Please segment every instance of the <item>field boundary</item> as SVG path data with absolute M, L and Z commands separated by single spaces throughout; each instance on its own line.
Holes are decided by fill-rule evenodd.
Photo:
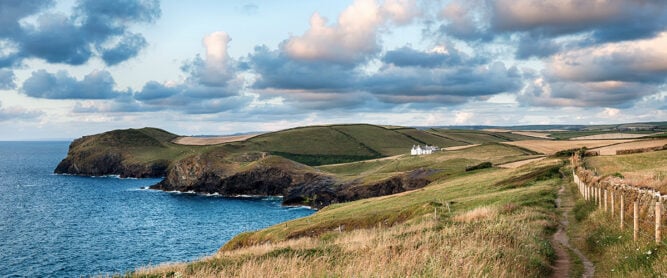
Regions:
M 633 228 L 633 240 L 637 241 L 641 239 L 654 239 L 657 244 L 666 244 L 663 234 L 665 227 L 665 221 L 667 195 L 663 195 L 658 191 L 653 189 L 636 187 L 628 184 L 623 178 L 615 177 L 600 177 L 584 167 L 579 152 L 571 158 L 573 167 L 573 182 L 578 186 L 578 191 L 584 200 L 596 204 L 598 209 L 604 209 L 608 216 L 617 219 L 620 229 Z

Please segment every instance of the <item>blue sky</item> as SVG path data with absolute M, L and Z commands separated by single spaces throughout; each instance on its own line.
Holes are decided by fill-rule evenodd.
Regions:
M 413 126 L 450 125 L 596 124 L 667 120 L 667 2 L 655 0 L 546 1 L 538 0 L 460 0 L 442 1 L 410 0 L 300 1 L 174 1 L 141 0 L 93 1 L 8 0 L 0 2 L 0 131 L 0 140 L 74 138 L 111 129 L 155 126 L 180 134 L 230 134 L 239 132 L 268 131 L 303 125 L 359 122 Z

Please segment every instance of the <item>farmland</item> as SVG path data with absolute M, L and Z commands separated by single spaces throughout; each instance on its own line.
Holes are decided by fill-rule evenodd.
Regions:
M 523 140 L 525 141 L 507 142 L 502 142 L 505 144 L 516 146 L 528 149 L 542 154 L 551 155 L 559 151 L 571 149 L 576 149 L 584 147 L 594 148 L 630 142 L 633 140 L 588 140 L 566 141 L 557 140 L 553 141 L 533 140 Z
M 667 139 L 660 139 L 656 140 L 645 140 L 635 141 L 619 144 L 606 146 L 604 147 L 594 148 L 591 150 L 599 152 L 599 155 L 616 155 L 616 152 L 620 150 L 629 150 L 646 148 L 657 147 L 667 145 Z

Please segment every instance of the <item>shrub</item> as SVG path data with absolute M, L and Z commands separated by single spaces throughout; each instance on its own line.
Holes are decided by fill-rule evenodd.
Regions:
M 487 161 L 488 162 L 483 162 L 479 164 L 471 166 L 466 167 L 465 170 L 466 172 L 471 171 L 477 170 L 480 169 L 490 168 L 493 166 L 492 163 Z

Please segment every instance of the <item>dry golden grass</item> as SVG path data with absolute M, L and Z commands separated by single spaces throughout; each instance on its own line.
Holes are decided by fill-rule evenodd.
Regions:
M 442 148 L 447 151 L 461 150 L 477 146 L 481 145 L 479 144 L 472 144 L 468 145 L 457 146 Z
M 617 174 L 621 174 L 624 178 L 624 183 L 637 187 L 650 188 L 656 189 L 663 193 L 667 193 L 667 150 L 660 151 L 612 156 L 600 156 L 588 157 L 585 159 L 586 167 L 595 171 L 598 175 L 603 176 Z
M 554 254 L 548 239 L 556 224 L 553 203 L 560 180 L 548 174 L 561 165 L 559 160 L 544 160 L 518 169 L 488 169 L 478 173 L 436 183 L 419 190 L 332 206 L 306 218 L 291 221 L 247 235 L 258 240 L 244 241 L 241 234 L 237 238 L 241 244 L 226 246 L 213 256 L 195 262 L 162 265 L 154 268 L 143 268 L 127 275 L 138 277 L 454 277 L 543 277 L 549 274 Z M 514 176 L 522 176 L 533 173 L 535 182 L 514 182 L 512 186 L 499 186 L 498 182 Z M 404 214 L 410 216 L 399 221 L 397 217 Z
M 517 168 L 527 164 L 545 159 L 547 157 L 539 157 L 537 158 L 529 159 L 508 163 L 497 165 L 497 167 L 506 168 Z
M 564 150 L 586 147 L 589 148 L 594 148 L 629 142 L 634 140 L 588 140 L 566 141 L 557 141 L 535 140 L 522 140 L 524 141 L 502 142 L 502 144 L 507 144 L 521 147 L 545 154 L 549 155 L 554 154 L 559 151 Z
M 547 264 L 544 258 L 544 242 L 536 239 L 543 238 L 544 229 L 551 221 L 544 218 L 543 213 L 532 209 L 522 209 L 508 213 L 500 212 L 498 208 L 487 207 L 483 209 L 473 210 L 488 216 L 484 222 L 475 221 L 445 223 L 426 217 L 407 225 L 366 229 L 340 233 L 333 231 L 319 239 L 308 238 L 246 248 L 239 250 L 222 252 L 193 264 L 168 264 L 150 268 L 139 269 L 133 276 L 174 277 L 415 277 L 451 277 L 455 276 L 470 277 L 535 277 L 544 275 L 535 264 Z
M 171 141 L 176 144 L 187 145 L 197 145 L 201 146 L 206 145 L 213 145 L 234 142 L 243 141 L 259 135 L 261 134 L 254 134 L 250 135 L 228 136 L 203 137 L 179 137 Z
M 652 135 L 660 134 L 661 133 L 647 134 L 625 133 L 606 133 L 604 134 L 590 135 L 571 138 L 570 140 L 598 140 L 621 139 L 633 139 L 640 138 Z
M 471 222 L 485 220 L 489 220 L 496 217 L 498 210 L 492 207 L 488 206 L 482 206 L 455 216 L 453 218 L 454 221 L 461 222 Z
M 644 148 L 648 148 L 662 146 L 667 145 L 667 139 L 658 139 L 654 140 L 643 140 L 614 145 L 596 148 L 591 151 L 598 151 L 600 155 L 616 155 L 616 151 L 621 150 L 639 149 Z

